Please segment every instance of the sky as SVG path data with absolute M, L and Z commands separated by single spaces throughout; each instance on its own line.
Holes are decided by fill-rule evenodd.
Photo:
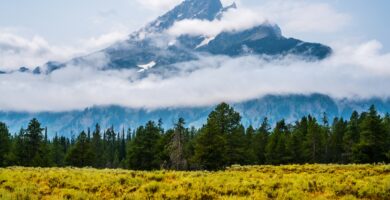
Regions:
M 238 102 L 259 97 L 268 94 L 301 94 L 322 93 L 337 98 L 353 98 L 390 97 L 388 87 L 390 83 L 390 38 L 390 31 L 387 20 L 390 16 L 386 9 L 390 7 L 390 2 L 385 0 L 370 1 L 359 0 L 238 0 L 239 11 L 225 14 L 221 20 L 211 22 L 197 21 L 186 21 L 176 24 L 167 32 L 173 35 L 192 32 L 212 36 L 223 30 L 244 29 L 266 20 L 279 25 L 284 35 L 312 42 L 320 42 L 331 46 L 335 52 L 329 59 L 317 62 L 305 62 L 291 56 L 272 61 L 254 56 L 231 58 L 220 56 L 205 56 L 196 61 L 179 64 L 176 76 L 166 77 L 150 75 L 140 79 L 137 70 L 103 71 L 98 69 L 108 61 L 105 55 L 97 54 L 88 66 L 68 66 L 49 75 L 34 75 L 23 73 L 0 75 L 0 92 L 4 95 L 0 99 L 0 110 L 41 111 L 61 111 L 79 109 L 95 105 L 120 105 L 130 107 L 156 108 L 182 106 L 200 106 L 211 105 L 223 101 Z M 97 51 L 125 38 L 131 33 L 178 4 L 181 0 L 82 0 L 59 0 L 55 1 L 43 0 L 26 0 L 10 1 L 0 0 L 0 71 L 17 69 L 21 66 L 35 67 L 52 60 L 65 61 L 73 57 Z M 232 0 L 224 0 L 223 5 L 229 5 Z

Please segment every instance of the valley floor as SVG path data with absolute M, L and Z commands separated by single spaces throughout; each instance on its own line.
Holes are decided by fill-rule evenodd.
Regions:
M 214 172 L 198 171 L 190 172 L 158 171 L 150 172 L 119 170 L 100 170 L 89 168 L 78 169 L 74 168 L 27 168 L 15 167 L 0 169 L 0 199 L 390 199 L 390 165 L 288 165 L 286 166 L 234 166 L 223 171 Z

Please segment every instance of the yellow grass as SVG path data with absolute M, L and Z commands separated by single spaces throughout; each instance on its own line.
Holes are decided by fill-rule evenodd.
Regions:
M 300 199 L 390 199 L 390 165 L 291 165 L 278 167 L 272 166 L 250 166 L 246 167 L 234 166 L 225 171 L 213 172 L 182 172 L 166 171 L 144 172 L 121 170 L 99 170 L 87 168 L 83 169 L 67 168 L 24 168 L 16 167 L 0 169 L 0 199 L 140 199 Z

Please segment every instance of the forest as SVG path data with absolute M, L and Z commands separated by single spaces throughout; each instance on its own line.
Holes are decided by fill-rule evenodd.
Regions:
M 48 130 L 36 119 L 32 119 L 27 126 L 14 135 L 10 133 L 5 123 L 0 123 L 0 167 L 14 166 L 35 167 L 83 167 L 142 170 L 158 170 L 162 169 L 181 170 L 219 170 L 234 165 L 278 165 L 315 163 L 324 164 L 377 163 L 388 163 L 390 159 L 390 114 L 380 115 L 372 105 L 368 111 L 360 113 L 354 111 L 349 119 L 335 118 L 330 121 L 324 113 L 323 119 L 317 119 L 311 116 L 305 116 L 293 123 L 286 123 L 284 119 L 271 126 L 265 117 L 260 127 L 244 127 L 241 122 L 241 116 L 229 105 L 221 102 L 209 115 L 207 121 L 201 128 L 187 127 L 184 118 L 179 118 L 173 127 L 167 130 L 162 129 L 162 121 L 149 121 L 144 125 L 134 129 L 122 130 L 115 130 L 111 127 L 103 131 L 98 123 L 92 130 L 89 129 L 69 138 L 56 135 L 52 138 L 48 138 Z

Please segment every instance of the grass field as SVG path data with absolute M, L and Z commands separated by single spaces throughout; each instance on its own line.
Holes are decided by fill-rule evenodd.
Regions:
M 19 167 L 0 169 L 0 199 L 390 199 L 390 165 L 291 165 L 289 166 L 272 166 L 232 167 L 224 171 L 214 172 L 184 172 L 162 171 L 149 172 L 118 170 L 107 170 L 64 168 L 23 168 Z

